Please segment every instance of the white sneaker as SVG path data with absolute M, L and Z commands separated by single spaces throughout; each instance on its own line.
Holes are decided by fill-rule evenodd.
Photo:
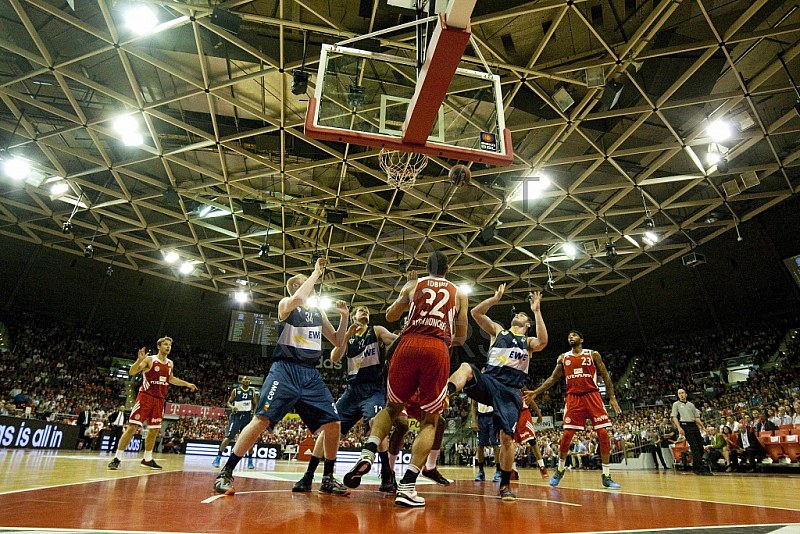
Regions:
M 395 504 L 399 506 L 408 507 L 420 507 L 425 506 L 425 499 L 419 496 L 418 495 L 415 489 L 415 484 L 405 484 L 399 483 L 396 495 Z

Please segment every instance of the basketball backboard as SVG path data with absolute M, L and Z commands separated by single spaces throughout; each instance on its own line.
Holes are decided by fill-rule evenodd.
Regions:
M 379 50 L 359 48 L 358 38 L 339 44 L 325 44 L 322 48 L 314 96 L 310 99 L 304 131 L 311 138 L 398 150 L 457 160 L 504 166 L 510 165 L 513 160 L 510 132 L 505 127 L 500 79 L 496 74 L 458 67 L 470 36 L 468 18 L 464 18 L 466 29 L 447 28 L 444 14 L 440 14 L 424 65 L 419 69 L 415 47 L 381 46 Z

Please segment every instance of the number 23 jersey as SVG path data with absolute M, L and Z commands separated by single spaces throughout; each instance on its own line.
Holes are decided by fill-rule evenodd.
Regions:
M 567 385 L 567 394 L 580 395 L 600 390 L 597 384 L 597 370 L 590 349 L 583 349 L 581 353 L 575 356 L 571 351 L 563 354 L 563 361 L 564 373 Z
M 418 279 L 410 305 L 408 321 L 402 334 L 411 334 L 424 335 L 441 339 L 449 346 L 454 329 L 454 323 L 457 311 L 456 306 L 456 300 L 457 286 L 446 279 L 432 276 L 428 276 Z

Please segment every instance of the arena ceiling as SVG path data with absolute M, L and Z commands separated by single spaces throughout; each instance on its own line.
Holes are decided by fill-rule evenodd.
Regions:
M 796 2 L 735 0 L 481 1 L 472 20 L 472 32 L 491 69 L 502 78 L 507 124 L 512 132 L 516 160 L 508 169 L 472 165 L 473 183 L 464 189 L 451 186 L 446 172 L 454 162 L 433 158 L 413 189 L 405 192 L 388 187 L 373 148 L 316 141 L 304 136 L 303 125 L 308 96 L 291 93 L 292 71 L 305 62 L 313 92 L 320 46 L 411 20 L 410 15 L 379 0 L 230 0 L 217 5 L 242 19 L 237 35 L 211 22 L 213 6 L 198 1 L 74 0 L 74 9 L 63 0 L 8 0 L 0 3 L 0 153 L 5 164 L 15 157 L 27 158 L 34 171 L 23 181 L 0 176 L 0 233 L 80 255 L 90 243 L 96 260 L 220 292 L 249 291 L 257 303 L 272 304 L 283 295 L 286 276 L 308 271 L 312 252 L 327 254 L 332 264 L 324 280 L 327 294 L 356 303 L 383 305 L 401 286 L 400 258 L 421 270 L 429 248 L 443 249 L 453 258 L 452 280 L 471 283 L 480 299 L 506 281 L 520 298 L 531 288 L 544 290 L 547 298 L 575 298 L 606 295 L 717 238 L 736 246 L 736 226 L 781 202 L 800 190 L 800 107 L 789 73 L 800 73 L 800 10 Z M 728 166 L 707 164 L 710 124 L 723 118 L 732 122 L 732 136 L 721 144 Z M 153 31 L 139 37 L 123 23 L 126 9 L 146 3 L 160 21 Z M 126 147 L 112 124 L 123 113 L 139 122 L 144 144 Z M 545 175 L 551 182 L 538 199 L 514 200 L 522 179 Z M 409 54 L 414 34 L 401 32 L 380 40 L 381 50 Z M 575 102 L 563 112 L 552 96 L 563 87 Z M 650 219 L 660 240 L 652 246 L 642 241 Z M 599 73 L 606 86 L 589 88 L 586 73 Z M 482 65 L 469 47 L 463 65 L 476 69 Z M 51 193 L 58 176 L 67 179 L 67 192 Z M 568 241 L 577 246 L 574 260 L 560 246 Z M 606 257 L 607 239 L 615 245 L 615 262 Z M 168 264 L 164 254 L 176 251 L 182 260 Z M 179 273 L 180 263 L 192 262 L 189 274 Z M 269 255 L 258 255 L 267 234 Z M 72 215 L 70 232 L 61 231 Z

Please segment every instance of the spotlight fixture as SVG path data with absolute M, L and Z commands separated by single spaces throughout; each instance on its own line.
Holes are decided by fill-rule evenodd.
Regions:
M 307 91 L 308 82 L 310 75 L 302 70 L 294 70 L 292 75 L 291 90 L 292 94 L 297 95 L 301 95 L 306 93 Z
M 327 297 L 323 296 L 319 298 L 318 304 L 319 308 L 325 310 L 329 309 L 332 305 L 332 300 Z
M 146 6 L 140 5 L 128 11 L 125 16 L 126 24 L 130 30 L 137 34 L 142 35 L 153 29 L 159 22 L 157 16 Z
M 258 255 L 260 257 L 267 257 L 269 253 L 270 248 L 269 244 L 265 242 L 261 246 L 260 244 Z
M 113 266 L 109 265 L 106 270 L 106 275 L 107 277 L 111 277 L 114 271 L 113 268 Z
M 62 233 L 65 234 L 69 234 L 72 230 L 72 223 L 68 220 L 63 223 L 62 228 Z
M 54 183 L 51 187 L 51 194 L 58 196 L 62 195 L 67 192 L 69 188 L 69 184 L 65 181 L 59 181 Z
M 18 157 L 16 157 L 4 163 L 4 173 L 11 178 L 17 180 L 23 180 L 31 173 L 31 167 L 28 161 Z
M 562 112 L 566 112 L 575 102 L 571 95 L 567 91 L 562 85 L 552 96 L 553 100 L 554 100 L 558 107 Z
M 658 234 L 652 231 L 648 231 L 643 234 L 642 241 L 650 246 L 654 246 L 659 240 Z
M 92 244 L 87 244 L 84 250 L 84 257 L 88 259 L 92 259 L 94 250 Z
M 727 173 L 729 170 L 729 163 L 727 159 L 728 158 L 722 157 L 717 163 L 717 170 L 721 173 Z
M 187 261 L 187 262 L 183 263 L 180 268 L 179 270 L 181 274 L 187 275 L 192 273 L 194 269 L 194 265 L 191 263 Z
M 244 303 L 248 301 L 250 296 L 246 293 L 248 292 L 240 291 L 234 294 L 234 297 L 236 301 L 240 303 Z
M 462 291 L 465 295 L 469 295 L 472 291 L 472 287 L 470 285 L 466 284 L 459 284 L 458 289 Z
M 173 251 L 169 251 L 171 252 L 166 253 L 164 257 L 164 258 L 167 263 L 173 263 L 179 259 L 179 254 Z
M 574 259 L 576 255 L 577 251 L 576 247 L 571 243 L 567 242 L 562 245 L 562 249 L 565 254 L 571 258 L 569 259 Z
M 357 109 L 363 106 L 366 100 L 365 95 L 365 89 L 363 86 L 352 84 L 347 88 L 347 98 L 348 106 L 353 109 Z
M 217 7 L 215 7 L 212 12 L 209 21 L 213 24 L 228 31 L 233 34 L 238 34 L 242 23 L 242 18 L 235 14 Z
M 722 120 L 717 120 L 709 125 L 706 130 L 708 134 L 714 142 L 720 142 L 729 138 L 732 134 L 729 122 Z

